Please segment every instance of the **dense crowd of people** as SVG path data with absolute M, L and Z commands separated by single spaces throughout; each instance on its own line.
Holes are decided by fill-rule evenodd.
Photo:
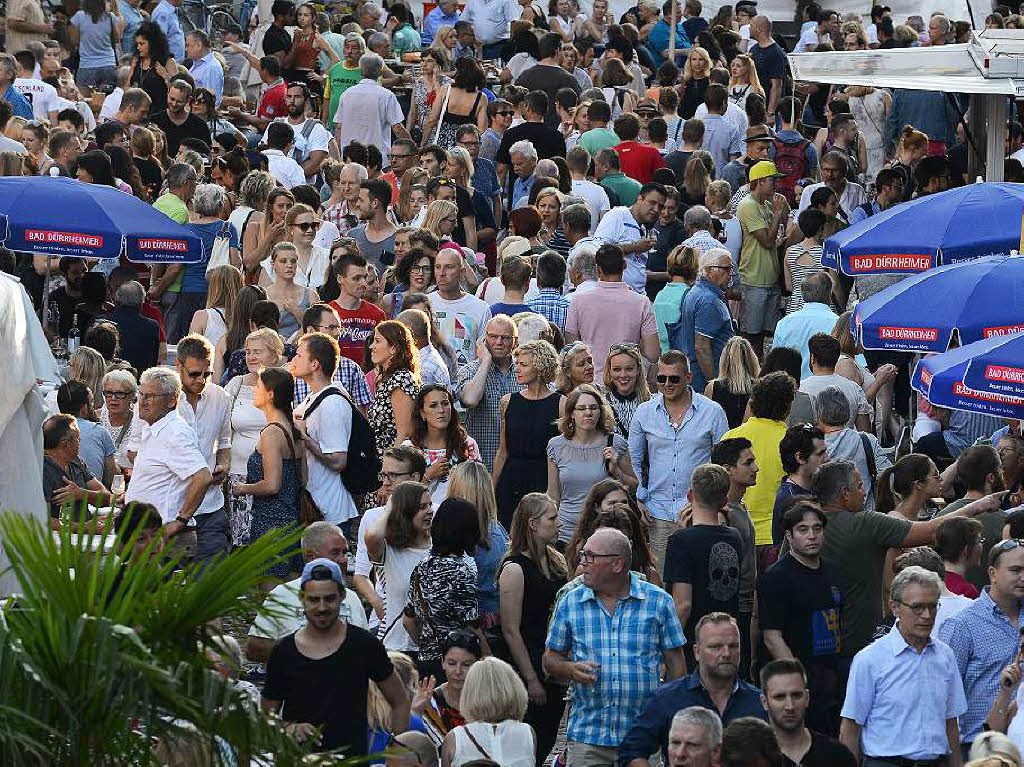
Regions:
M 64 3 L 9 0 L 0 70 L 0 176 L 63 176 L 120 189 L 186 227 L 204 243 L 199 263 L 151 264 L 3 252 L 3 271 L 21 281 L 67 374 L 46 398 L 43 489 L 55 530 L 140 529 L 199 576 L 226 551 L 301 525 L 302 543 L 263 574 L 271 612 L 256 618 L 243 649 L 263 705 L 298 739 L 360 755 L 396 749 L 396 764 L 704 767 L 1018 765 L 1024 745 L 1020 659 L 1024 650 L 1024 435 L 1021 424 L 911 401 L 911 353 L 864 352 L 850 326 L 851 307 L 901 279 L 900 274 L 850 278 L 822 266 L 823 240 L 896 204 L 967 182 L 961 99 L 943 93 L 793 82 L 785 53 L 939 46 L 968 39 L 970 24 L 938 14 L 895 22 L 886 6 L 844 15 L 809 1 L 797 3 L 797 37 L 778 36 L 752 0 L 704 13 L 699 0 L 643 0 L 616 19 L 605 2 L 445 0 L 425 14 L 404 4 L 243 3 L 239 26 L 212 36 L 185 23 L 181 0 Z M 1007 124 L 1006 178 L 1024 181 L 1022 127 Z M 1000 4 L 985 26 L 1018 29 L 1022 18 Z

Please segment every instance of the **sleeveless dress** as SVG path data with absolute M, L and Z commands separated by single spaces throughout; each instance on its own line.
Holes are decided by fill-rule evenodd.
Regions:
M 547 577 L 532 558 L 524 554 L 516 554 L 505 560 L 519 565 L 523 573 L 523 596 L 520 629 L 523 641 L 532 664 L 547 693 L 547 702 L 543 705 L 529 704 L 523 721 L 532 726 L 536 732 L 537 744 L 536 763 L 541 766 L 556 742 L 559 725 L 565 705 L 565 685 L 545 678 L 541 662 L 545 646 L 547 628 L 558 591 L 567 583 L 564 576 Z
M 284 528 L 298 523 L 300 479 L 299 462 L 293 455 L 282 458 L 281 484 L 277 494 L 270 496 L 254 496 L 251 512 L 250 540 L 257 539 L 274 528 Z M 269 568 L 267 573 L 284 579 L 290 572 L 301 571 L 303 564 L 301 553 L 296 545 L 295 552 L 287 560 Z M 257 447 L 250 456 L 248 461 L 246 482 L 249 484 L 261 481 L 265 476 L 262 456 Z M 294 445 L 291 435 L 285 433 L 290 446 Z M 278 424 L 270 424 L 267 428 L 274 426 L 283 430 Z
M 511 523 L 516 507 L 524 495 L 531 492 L 545 492 L 547 485 L 546 449 L 548 442 L 559 433 L 555 424 L 558 418 L 560 395 L 552 394 L 540 400 L 529 400 L 517 392 L 511 395 L 505 415 L 505 438 L 507 450 L 507 457 L 496 488 L 496 497 L 499 513 L 499 520 L 506 529 L 511 529 Z
M 742 423 L 749 396 L 749 394 L 734 394 L 730 392 L 725 382 L 715 379 L 712 383 L 712 400 L 720 405 L 725 411 L 730 429 L 739 427 Z
M 224 310 L 220 308 L 212 307 L 205 310 L 207 319 L 205 330 L 203 334 L 215 347 L 220 338 L 227 332 L 227 327 L 224 314 Z
M 437 144 L 447 151 L 456 145 L 456 133 L 459 127 L 466 124 L 476 124 L 476 115 L 481 99 L 486 97 L 482 92 L 478 92 L 477 96 L 469 113 L 465 115 L 453 113 L 449 108 L 444 111 L 441 120 L 441 129 Z
M 492 724 L 485 722 L 475 722 L 455 728 L 455 746 L 452 767 L 459 767 L 485 758 L 505 767 L 534 767 L 534 753 L 533 738 L 528 725 L 514 720 L 506 720 L 498 724 Z

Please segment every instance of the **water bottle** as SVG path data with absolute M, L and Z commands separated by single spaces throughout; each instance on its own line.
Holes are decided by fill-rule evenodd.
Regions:
M 59 306 L 56 302 L 52 301 L 49 304 L 47 323 L 55 339 L 60 337 L 59 329 L 61 320 Z
M 80 332 L 78 326 L 78 315 L 76 312 L 73 317 L 73 322 L 69 331 L 67 339 L 67 349 L 69 355 L 74 354 L 80 345 Z

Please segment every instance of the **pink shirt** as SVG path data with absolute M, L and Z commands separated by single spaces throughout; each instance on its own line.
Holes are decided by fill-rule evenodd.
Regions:
M 595 380 L 600 380 L 605 359 L 611 346 L 617 343 L 640 343 L 643 337 L 657 334 L 657 328 L 651 303 L 648 298 L 633 291 L 625 283 L 600 281 L 592 290 L 574 296 L 568 310 L 565 331 L 578 337 L 589 346 L 593 357 L 595 372 Z

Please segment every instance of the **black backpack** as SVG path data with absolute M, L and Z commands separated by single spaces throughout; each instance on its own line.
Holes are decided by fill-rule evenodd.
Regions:
M 344 397 L 348 402 L 352 411 L 352 420 L 346 467 L 340 473 L 344 485 L 352 496 L 362 495 L 378 490 L 381 485 L 379 475 L 383 465 L 376 449 L 374 434 L 368 421 L 347 393 L 333 386 L 328 386 L 311 402 L 304 414 L 305 419 L 329 396 L 335 395 Z

